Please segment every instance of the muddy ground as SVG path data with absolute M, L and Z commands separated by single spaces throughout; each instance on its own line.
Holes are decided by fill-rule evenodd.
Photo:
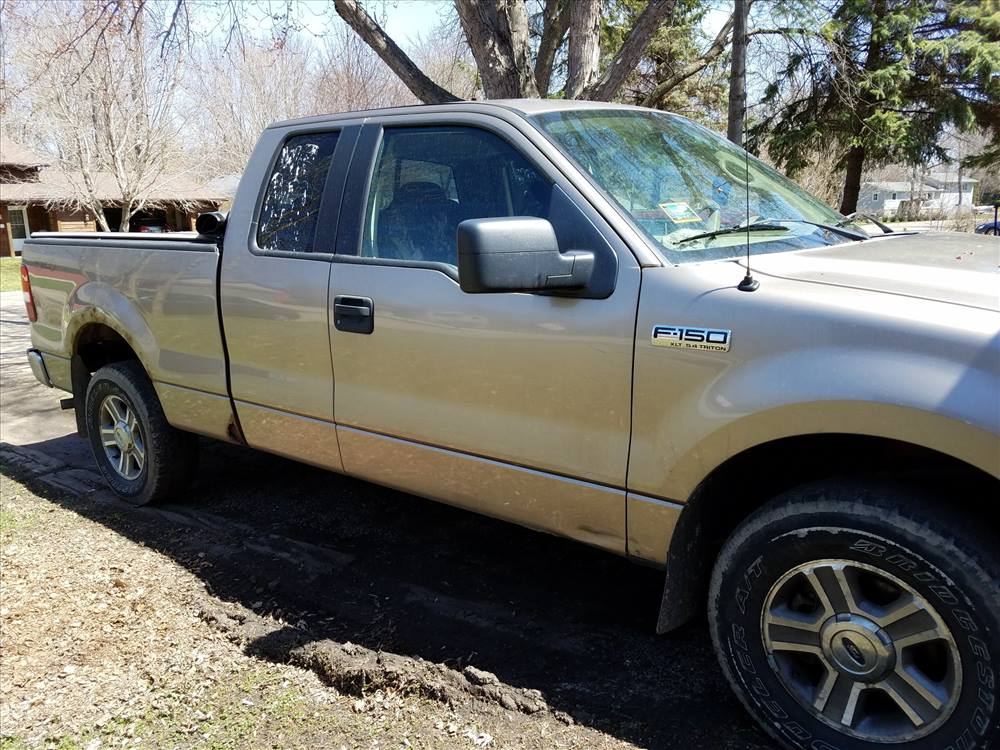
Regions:
M 112 599 L 117 619 L 97 618 L 105 648 L 127 654 L 131 626 L 152 627 L 161 606 L 170 625 L 149 641 L 182 663 L 203 642 L 234 660 L 233 679 L 260 668 L 275 685 L 301 683 L 310 718 L 292 722 L 299 734 L 259 735 L 249 745 L 336 747 L 608 747 L 764 749 L 771 746 L 732 696 L 718 669 L 704 624 L 698 622 L 667 638 L 653 635 L 662 574 L 580 545 L 238 447 L 204 441 L 200 477 L 187 497 L 160 508 L 130 509 L 112 498 L 90 469 L 82 441 L 62 431 L 56 394 L 22 380 L 8 343 L 14 313 L 4 304 L 3 413 L 4 503 L 35 520 L 13 528 L 14 556 L 30 555 L 38 563 L 20 571 L 16 588 L 3 564 L 0 683 L 0 734 L 44 743 L 47 727 L 73 726 L 68 717 L 12 708 L 31 704 L 39 680 L 58 678 L 59 659 L 49 654 L 58 638 L 27 644 L 11 618 L 49 601 L 45 616 L 90 627 L 87 613 L 61 616 L 58 603 L 121 584 L 157 593 L 159 604 L 141 612 Z M 260 725 L 262 714 L 226 690 L 206 696 L 201 713 L 238 710 Z M 375 697 L 398 704 L 375 723 L 351 724 Z M 102 698 L 82 690 L 51 709 L 70 713 Z M 169 734 L 170 747 L 214 746 L 197 734 Z M 36 440 L 25 421 L 47 410 L 54 412 Z M 129 660 L 113 661 L 109 682 L 129 680 Z M 50 517 L 71 528 L 70 536 L 44 531 Z M 106 736 L 80 730 L 73 736 L 95 740 Z M 90 555 L 81 553 L 93 539 L 103 540 Z M 90 584 L 73 587 L 74 577 L 87 575 Z M 154 553 L 155 567 L 135 562 Z M 335 731 L 321 721 L 339 717 Z M 169 638 L 189 645 L 168 649 Z M 142 678 L 155 686 L 160 674 Z M 28 661 L 12 663 L 12 652 Z

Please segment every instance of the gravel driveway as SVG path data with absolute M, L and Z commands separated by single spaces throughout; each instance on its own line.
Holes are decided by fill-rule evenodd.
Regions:
M 185 580 L 195 580 L 205 596 L 179 600 L 175 606 L 191 610 L 171 623 L 221 634 L 234 652 L 259 663 L 315 672 L 332 696 L 329 702 L 362 700 L 374 690 L 420 696 L 421 704 L 450 705 L 493 726 L 489 746 L 762 749 L 771 745 L 751 723 L 722 679 L 702 623 L 665 638 L 653 635 L 662 575 L 599 551 L 275 457 L 204 440 L 200 476 L 188 497 L 157 509 L 129 509 L 111 498 L 95 475 L 87 447 L 74 433 L 72 413 L 59 410 L 60 394 L 36 384 L 22 356 L 29 340 L 19 295 L 3 294 L 0 363 L 0 426 L 7 488 L 19 478 L 40 503 L 118 539 L 126 550 L 154 551 Z M 421 746 L 461 746 L 428 732 Z M 77 564 L 97 568 L 108 562 L 95 555 Z M 523 743 L 517 738 L 557 736 L 560 741 Z

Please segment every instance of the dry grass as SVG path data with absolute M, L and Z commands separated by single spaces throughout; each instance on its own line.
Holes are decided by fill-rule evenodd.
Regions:
M 0 259 L 0 292 L 13 291 L 19 291 L 21 288 L 20 275 L 20 268 L 21 262 L 19 257 L 6 257 Z

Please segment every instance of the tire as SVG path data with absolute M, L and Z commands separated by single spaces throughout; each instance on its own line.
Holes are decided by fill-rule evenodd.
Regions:
M 85 413 L 88 436 L 96 463 L 112 490 L 124 500 L 137 506 L 161 501 L 178 493 L 189 484 L 197 468 L 198 445 L 196 436 L 173 428 L 167 421 L 151 381 L 138 363 L 130 361 L 116 363 L 100 368 L 91 378 L 86 394 Z
M 813 484 L 788 492 L 758 510 L 731 535 L 716 561 L 709 591 L 710 628 L 716 652 L 730 684 L 754 718 L 785 747 L 801 750 L 981 750 L 1000 747 L 1000 698 L 996 681 L 1000 668 L 1000 566 L 996 538 L 918 492 L 897 486 L 860 483 Z

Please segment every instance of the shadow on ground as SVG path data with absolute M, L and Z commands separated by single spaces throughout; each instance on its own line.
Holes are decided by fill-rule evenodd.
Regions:
M 769 748 L 722 680 L 704 625 L 694 624 L 671 636 L 655 637 L 654 631 L 662 574 L 580 545 L 257 452 L 204 441 L 199 479 L 187 499 L 157 508 L 130 509 L 116 503 L 73 497 L 31 482 L 37 493 L 170 557 L 197 574 L 214 596 L 304 627 L 313 636 L 426 659 L 461 669 L 468 665 L 492 672 L 510 686 L 540 689 L 552 708 L 619 738 L 650 748 Z M 26 447 L 52 455 L 74 454 L 79 438 L 68 436 Z

